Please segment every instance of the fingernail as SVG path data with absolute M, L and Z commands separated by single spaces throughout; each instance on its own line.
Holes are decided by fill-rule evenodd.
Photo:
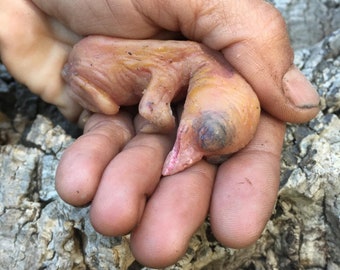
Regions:
M 297 67 L 293 66 L 288 71 L 283 78 L 283 90 L 286 97 L 297 107 L 306 109 L 311 108 L 319 107 L 320 99 L 318 94 L 316 90 L 303 74 Z
M 85 109 L 81 112 L 81 113 L 78 119 L 78 122 L 77 123 L 80 128 L 84 129 L 86 123 L 93 113 Z

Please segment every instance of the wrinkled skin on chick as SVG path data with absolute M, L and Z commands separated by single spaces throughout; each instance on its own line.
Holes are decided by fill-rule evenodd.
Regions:
M 175 143 L 164 164 L 162 175 L 170 175 L 183 170 L 205 157 L 214 161 L 220 161 L 229 154 L 237 151 L 246 146 L 255 133 L 260 114 L 260 106 L 257 98 L 250 86 L 226 61 L 220 53 L 213 51 L 201 44 L 190 41 L 130 40 L 101 36 L 89 36 L 75 45 L 64 68 L 62 75 L 71 87 L 71 95 L 85 108 L 93 112 L 98 112 L 106 114 L 116 114 L 121 106 L 139 104 L 139 113 L 150 123 L 143 127 L 143 132 L 169 132 L 175 128 L 176 124 L 171 108 L 171 104 L 176 97 L 186 94 L 184 106 L 180 120 Z

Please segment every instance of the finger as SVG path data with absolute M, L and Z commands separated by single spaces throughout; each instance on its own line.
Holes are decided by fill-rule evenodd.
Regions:
M 59 23 L 52 19 L 47 17 L 29 1 L 1 1 L 0 6 L 0 23 L 7 26 L 0 29 L 0 49 L 1 59 L 11 74 L 19 81 L 27 86 L 31 91 L 40 96 L 47 102 L 57 105 L 63 114 L 71 120 L 76 120 L 81 110 L 79 106 L 68 96 L 64 90 L 66 87 L 60 75 L 62 67 L 66 61 L 68 53 L 71 49 L 71 45 L 79 39 L 76 35 L 68 30 Z
M 75 31 L 84 34 L 107 34 L 120 37 L 139 38 L 151 37 L 161 28 L 171 31 L 181 31 L 187 38 L 202 42 L 214 49 L 222 51 L 227 59 L 248 81 L 253 87 L 261 102 L 261 106 L 270 113 L 283 121 L 298 122 L 308 121 L 319 112 L 319 98 L 316 91 L 300 72 L 293 65 L 293 51 L 291 47 L 283 18 L 275 8 L 263 0 L 233 1 L 229 0 L 199 1 L 195 0 L 187 1 L 161 1 L 157 0 L 129 1 L 110 0 L 93 3 L 81 1 L 48 1 L 36 0 L 35 2 L 46 11 L 72 26 Z M 90 23 L 83 24 L 84 19 L 83 14 L 90 18 Z M 101 18 L 100 24 L 97 23 L 97 18 Z M 73 12 L 79 10 L 85 13 Z
M 158 183 L 161 176 L 161 171 L 164 160 L 173 142 L 173 135 L 148 134 L 138 133 L 124 148 L 107 166 L 103 174 L 94 199 L 91 206 L 90 215 L 92 224 L 97 231 L 105 235 L 115 236 L 127 234 L 136 226 L 144 212 L 144 207 L 147 200 L 154 190 Z
M 214 187 L 210 210 L 212 230 L 215 236 L 220 242 L 229 247 L 236 248 L 242 248 L 252 243 L 258 239 L 271 215 L 277 195 L 280 177 L 279 173 L 280 169 L 280 157 L 285 129 L 284 124 L 266 114 L 262 114 L 258 130 L 254 138 L 248 146 L 233 156 L 219 167 Z
M 134 133 L 132 122 L 129 115 L 124 113 L 113 116 L 106 116 L 98 114 L 92 115 L 87 122 L 85 127 L 84 134 L 75 141 L 64 153 L 60 161 L 56 174 L 56 188 L 61 198 L 65 201 L 73 205 L 80 206 L 89 203 L 93 198 L 97 190 L 98 185 L 104 170 L 107 165 L 111 160 L 124 146 Z
M 203 222 L 206 216 L 208 210 L 213 182 L 215 175 L 215 166 L 209 164 L 204 161 L 202 161 L 180 173 L 170 176 L 162 178 L 157 188 L 147 203 L 144 213 L 136 229 L 134 229 L 131 235 L 131 248 L 134 255 L 139 262 L 150 267 L 161 268 L 175 263 L 180 257 L 184 255 L 191 237 Z

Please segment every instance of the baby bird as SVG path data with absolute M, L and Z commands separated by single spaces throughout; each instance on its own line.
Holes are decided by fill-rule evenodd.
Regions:
M 260 105 L 257 97 L 248 83 L 230 66 L 221 53 L 214 51 L 203 45 L 192 41 L 156 40 L 130 40 L 101 36 L 88 36 L 75 45 L 63 70 L 62 76 L 71 87 L 71 94 L 82 106 L 90 111 L 111 115 L 116 114 L 121 106 L 125 106 L 139 104 L 139 114 L 150 123 L 143 127 L 142 132 L 169 132 L 177 126 L 171 107 L 174 100 L 186 95 L 183 111 L 180 118 L 176 139 L 173 148 L 168 155 L 165 161 L 162 174 L 169 175 L 179 172 L 199 161 L 204 157 L 212 161 L 218 161 L 246 146 L 253 136 L 256 130 L 260 115 Z

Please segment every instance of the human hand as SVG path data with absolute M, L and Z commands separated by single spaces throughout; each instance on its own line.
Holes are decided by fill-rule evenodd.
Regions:
M 161 4 L 157 1 L 143 1 L 143 6 L 137 1 L 110 1 L 111 9 L 107 8 L 107 2 L 73 1 L 34 1 L 41 8 L 64 23 L 69 29 L 41 13 L 28 1 L 9 2 L 1 1 L 0 21 L 12 27 L 0 30 L 0 43 L 1 57 L 13 75 L 46 100 L 59 106 L 67 117 L 76 118 L 81 110 L 67 94 L 66 87 L 59 74 L 71 47 L 82 35 L 101 34 L 127 38 L 153 38 L 169 34 L 164 29 L 171 31 L 181 31 L 187 38 L 202 42 L 213 49 L 221 50 L 225 57 L 244 77 L 251 85 L 259 97 L 262 107 L 273 116 L 263 113 L 257 133 L 251 143 L 218 168 L 215 182 L 215 167 L 203 161 L 180 174 L 159 180 L 158 163 L 163 163 L 162 156 L 168 150 L 170 138 L 164 135 L 161 139 L 155 135 L 137 135 L 117 157 L 113 158 L 122 147 L 134 134 L 129 131 L 120 145 L 116 140 L 115 129 L 118 119 L 96 114 L 89 119 L 83 136 L 66 152 L 59 166 L 57 178 L 57 187 L 62 198 L 75 205 L 81 205 L 92 201 L 91 220 L 97 230 L 105 234 L 117 235 L 132 231 L 131 246 L 135 256 L 144 264 L 159 267 L 173 263 L 184 253 L 191 236 L 204 219 L 209 208 L 213 232 L 220 242 L 230 247 L 243 247 L 253 242 L 258 238 L 270 215 L 275 201 L 279 182 L 279 165 L 284 129 L 284 124 L 279 121 L 302 122 L 310 119 L 318 112 L 318 97 L 302 75 L 293 70 L 284 76 L 287 70 L 292 70 L 292 53 L 282 19 L 274 8 L 262 1 L 231 1 L 189 2 L 171 1 Z M 125 125 L 132 126 L 128 117 L 120 114 Z M 146 155 L 141 159 L 132 159 L 140 155 Z M 143 166 L 152 162 L 152 167 Z M 26 40 L 18 44 L 16 40 Z M 136 181 L 144 176 L 142 181 Z M 112 178 L 118 174 L 119 178 Z

